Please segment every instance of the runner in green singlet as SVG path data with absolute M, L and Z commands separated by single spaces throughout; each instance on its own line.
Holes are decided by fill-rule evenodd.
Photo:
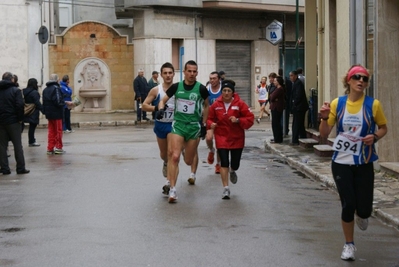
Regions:
M 175 102 L 174 121 L 172 125 L 172 131 L 169 135 L 168 140 L 168 180 L 170 181 L 169 202 L 171 203 L 177 201 L 177 195 L 175 186 L 177 181 L 178 167 L 181 152 L 184 148 L 184 160 L 186 164 L 191 166 L 197 153 L 197 150 L 199 137 L 205 137 L 206 131 L 206 122 L 209 109 L 208 92 L 205 86 L 196 81 L 198 73 L 198 67 L 195 61 L 190 60 L 185 64 L 184 71 L 184 80 L 171 86 L 164 97 L 160 102 L 158 107 L 159 111 L 157 116 L 162 118 L 165 104 L 172 96 L 175 96 Z

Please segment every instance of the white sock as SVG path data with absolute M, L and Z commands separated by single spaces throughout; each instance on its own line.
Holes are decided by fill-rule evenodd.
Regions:
M 188 177 L 192 178 L 195 178 L 196 177 L 195 173 L 191 172 L 190 176 Z
M 226 186 L 223 188 L 228 189 L 229 189 L 229 186 Z

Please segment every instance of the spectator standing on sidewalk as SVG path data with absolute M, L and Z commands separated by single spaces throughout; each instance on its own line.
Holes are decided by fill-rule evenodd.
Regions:
M 71 87 L 69 87 L 69 77 L 68 75 L 64 75 L 61 82 L 60 83 L 61 91 L 63 95 L 64 101 L 69 102 L 73 101 L 72 100 L 72 95 L 73 91 Z M 71 110 L 69 105 L 65 104 L 64 109 L 63 128 L 63 132 L 66 133 L 70 133 L 74 132 L 71 127 Z
M 258 102 L 260 106 L 260 112 L 259 116 L 256 120 L 257 123 L 261 123 L 260 122 L 263 116 L 263 113 L 266 113 L 268 118 L 270 116 L 269 112 L 266 109 L 267 103 L 269 102 L 269 98 L 267 86 L 266 81 L 267 83 L 267 77 L 265 76 L 263 76 L 259 85 L 258 84 L 255 90 L 255 93 L 258 94 Z
M 208 100 L 209 98 L 209 104 L 212 105 L 221 94 L 221 81 L 219 73 L 216 71 L 214 71 L 210 73 L 209 78 L 209 84 L 207 85 L 207 89 L 209 94 Z M 209 150 L 207 159 L 207 163 L 211 165 L 214 163 L 214 158 L 216 150 L 215 149 L 213 141 L 214 138 L 213 133 L 213 129 L 208 129 L 207 132 L 206 139 L 206 143 Z M 220 173 L 220 159 L 218 155 L 217 157 L 217 162 L 215 166 L 215 173 L 218 174 Z
M 208 92 L 205 86 L 195 80 L 198 74 L 198 65 L 194 60 L 188 60 L 184 67 L 184 80 L 174 84 L 167 90 L 166 94 L 160 102 L 158 106 L 159 110 L 157 114 L 157 119 L 162 119 L 165 114 L 165 104 L 171 97 L 175 96 L 175 100 L 174 121 L 172 125 L 172 130 L 168 137 L 168 179 L 170 182 L 170 188 L 168 201 L 171 203 L 175 202 L 177 199 L 176 185 L 178 173 L 178 167 L 181 154 L 184 148 L 184 160 L 187 165 L 192 165 L 197 154 L 197 149 L 199 142 L 199 137 L 205 137 L 206 133 L 206 122 L 208 115 L 209 107 L 208 96 Z
M 138 76 L 134 79 L 133 86 L 135 94 L 136 107 L 137 113 L 137 122 L 141 122 L 142 119 L 148 121 L 147 115 L 145 111 L 144 110 L 143 112 L 141 107 L 144 100 L 147 97 L 148 93 L 148 84 L 146 79 L 144 76 L 144 70 L 140 69 L 139 68 L 138 75 Z
M 284 117 L 285 121 L 283 126 L 284 130 L 284 134 L 286 137 L 289 133 L 289 123 L 291 111 L 291 99 L 292 87 L 292 83 L 290 79 L 286 76 L 283 76 L 283 69 L 280 68 L 278 72 L 279 76 L 281 76 L 284 78 L 285 98 L 285 113 Z
M 277 74 L 273 72 L 268 75 L 269 81 L 269 85 L 267 86 L 268 98 L 268 102 L 270 103 L 270 96 L 276 88 L 274 82 L 274 81 L 277 76 Z M 270 119 L 270 114 L 269 117 Z M 270 104 L 269 105 L 270 108 Z
M 223 70 L 219 71 L 218 73 L 221 81 L 224 81 L 226 77 L 225 78 L 226 74 Z
M 3 175 L 7 175 L 11 173 L 8 160 L 7 149 L 9 140 L 13 143 L 15 159 L 17 164 L 16 169 L 17 174 L 25 174 L 31 172 L 26 169 L 21 137 L 21 123 L 24 117 L 24 102 L 21 91 L 15 84 L 13 74 L 5 71 L 0 82 L 0 164 L 1 166 L 0 171 Z
M 152 89 L 160 84 L 158 80 L 159 73 L 157 71 L 153 71 L 152 73 L 152 77 L 149 79 L 148 84 L 148 91 L 149 93 L 151 89 L 152 91 Z M 152 116 L 152 119 L 155 120 L 155 112 L 151 112 Z
M 158 80 L 159 73 L 157 71 L 153 71 L 152 73 L 152 77 L 149 79 L 148 84 L 148 90 L 150 90 L 159 85 L 160 84 Z
M 51 74 L 49 82 L 46 83 L 46 87 L 43 91 L 43 110 L 47 120 L 48 120 L 48 138 L 47 153 L 48 155 L 55 154 L 62 154 L 66 152 L 63 149 L 62 134 L 63 136 L 62 122 L 64 115 L 64 108 L 65 104 L 69 105 L 73 105 L 72 102 L 65 102 L 62 93 L 61 89 L 59 85 L 59 78 L 57 74 Z
M 35 104 L 35 109 L 33 113 L 28 116 L 24 116 L 24 122 L 29 123 L 28 140 L 29 147 L 36 147 L 41 145 L 36 142 L 35 135 L 35 131 L 37 126 L 39 123 L 40 110 L 42 113 L 43 109 L 40 99 L 40 95 L 38 91 L 38 81 L 34 78 L 29 78 L 26 88 L 22 90 L 24 97 L 25 103 L 30 104 Z
M 369 86 L 370 75 L 367 69 L 360 65 L 354 65 L 348 71 L 343 80 L 345 95 L 335 99 L 330 103 L 325 101 L 320 110 L 322 118 L 319 128 L 321 137 L 327 138 L 336 123 L 337 135 L 333 145 L 334 153 L 332 159 L 332 174 L 338 190 L 342 206 L 341 221 L 346 242 L 341 255 L 341 260 L 355 260 L 354 226 L 356 213 L 356 222 L 359 228 L 364 231 L 368 226 L 368 219 L 372 214 L 374 183 L 374 175 L 373 162 L 378 159 L 375 149 L 375 143 L 387 134 L 387 121 L 380 102 L 376 99 L 365 95 L 365 89 Z
M 222 81 L 222 96 L 218 98 L 216 102 L 210 107 L 207 123 L 208 128 L 213 129 L 217 151 L 221 160 L 221 171 L 220 169 L 221 178 L 224 189 L 222 195 L 222 199 L 230 199 L 230 193 L 228 177 L 230 171 L 230 180 L 232 184 L 237 184 L 237 176 L 236 171 L 239 169 L 241 157 L 245 142 L 245 130 L 249 129 L 254 124 L 254 115 L 248 106 L 235 92 L 235 81 L 227 80 Z
M 303 73 L 303 70 L 300 66 L 296 71 L 298 75 L 298 78 L 303 84 L 305 87 L 305 77 Z
M 280 75 L 274 79 L 274 84 L 276 88 L 270 96 L 269 98 L 270 102 L 270 108 L 272 115 L 272 129 L 274 138 L 270 140 L 273 143 L 283 143 L 283 131 L 281 122 L 284 108 L 285 100 L 284 80 Z
M 277 76 L 277 74 L 273 72 L 271 73 L 270 73 L 268 77 L 269 79 L 269 85 L 267 87 L 268 93 L 269 98 L 270 96 L 270 94 L 273 93 L 273 92 L 276 88 L 274 84 L 274 80 Z
M 291 98 L 291 110 L 293 115 L 292 130 L 292 141 L 290 145 L 296 146 L 299 145 L 299 138 L 306 138 L 305 121 L 305 116 L 308 109 L 309 109 L 309 105 L 306 96 L 306 94 L 303 83 L 301 81 L 298 77 L 298 73 L 295 71 L 290 71 L 290 79 L 293 84 Z

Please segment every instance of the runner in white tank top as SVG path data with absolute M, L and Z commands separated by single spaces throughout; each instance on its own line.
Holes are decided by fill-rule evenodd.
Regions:
M 261 79 L 261 83 L 256 87 L 255 92 L 255 93 L 259 95 L 258 100 L 258 101 L 260 105 L 260 113 L 258 118 L 256 119 L 257 123 L 260 123 L 261 118 L 263 117 L 263 113 L 266 113 L 268 118 L 270 116 L 269 112 L 266 110 L 266 106 L 268 102 L 268 94 L 266 82 L 267 82 L 267 78 L 268 77 L 264 76 Z
M 165 116 L 160 120 L 155 120 L 154 125 L 154 131 L 156 135 L 161 159 L 164 161 L 162 171 L 164 177 L 167 178 L 167 136 L 171 131 L 171 127 L 173 120 L 174 112 L 170 112 L 174 110 L 174 100 L 172 97 L 167 103 L 168 107 L 165 111 Z M 158 103 L 168 89 L 173 83 L 173 78 L 175 73 L 173 65 L 170 63 L 164 63 L 161 68 L 161 76 L 163 79 L 163 83 L 151 89 L 147 97 L 144 101 L 142 107 L 143 111 L 158 112 Z M 166 182 L 162 189 L 163 189 L 163 194 L 167 195 L 169 194 L 170 184 L 166 178 Z

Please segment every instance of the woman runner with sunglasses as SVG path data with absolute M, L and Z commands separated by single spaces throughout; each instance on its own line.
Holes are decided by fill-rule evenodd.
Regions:
M 380 102 L 376 99 L 365 95 L 364 91 L 369 85 L 370 74 L 362 65 L 354 65 L 349 70 L 343 80 L 343 84 L 346 90 L 345 95 L 334 99 L 331 103 L 325 102 L 320 110 L 322 119 L 319 128 L 320 136 L 326 138 L 336 123 L 337 135 L 333 145 L 334 153 L 332 159 L 332 173 L 340 198 L 342 206 L 341 221 L 346 242 L 341 255 L 341 260 L 355 260 L 354 227 L 355 215 L 356 213 L 356 223 L 361 230 L 367 230 L 368 220 L 372 213 L 374 182 L 374 175 L 373 162 L 378 159 L 375 149 L 375 143 L 387 133 L 387 121 Z

